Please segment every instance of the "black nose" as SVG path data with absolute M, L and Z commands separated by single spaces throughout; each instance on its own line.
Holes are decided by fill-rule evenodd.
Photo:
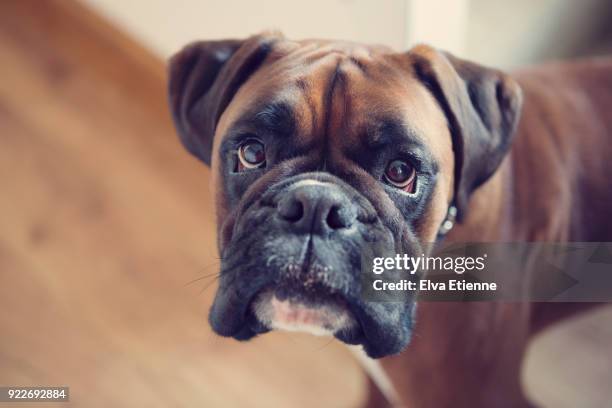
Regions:
M 308 180 L 304 180 L 289 188 L 289 191 L 282 192 L 283 196 L 279 201 L 277 207 L 280 218 L 291 224 L 296 232 L 322 234 L 351 227 L 356 218 L 356 212 L 352 204 L 344 192 L 334 184 Z

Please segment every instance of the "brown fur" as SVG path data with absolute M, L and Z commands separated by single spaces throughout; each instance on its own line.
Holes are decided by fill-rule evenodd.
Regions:
M 448 239 L 461 242 L 484 241 L 610 241 L 612 237 L 612 188 L 608 178 L 612 171 L 612 113 L 612 59 L 595 59 L 576 63 L 554 64 L 521 71 L 514 75 L 523 89 L 524 103 L 522 114 L 511 152 L 493 178 L 473 194 L 467 220 L 452 231 Z M 596 305 L 587 303 L 577 304 L 542 303 L 530 304 L 496 303 L 422 303 L 419 310 L 414 340 L 406 352 L 398 356 L 385 359 L 383 363 L 407 406 L 515 407 L 528 405 L 521 388 L 520 373 L 524 352 L 531 337 L 554 322 Z
M 213 106 L 222 113 L 219 118 L 208 119 L 202 126 L 209 141 L 215 133 L 213 149 L 194 147 L 190 128 L 177 119 L 186 146 L 208 162 L 212 156 L 213 181 L 216 189 L 218 222 L 226 227 L 220 232 L 220 247 L 230 234 L 232 214 L 226 205 L 217 160 L 219 144 L 227 128 L 257 101 L 282 97 L 293 104 L 298 122 L 297 131 L 301 145 L 310 146 L 338 168 L 355 168 L 345 154 L 349 147 L 362 142 L 373 113 L 400 112 L 405 122 L 416 128 L 440 166 L 436 187 L 425 214 L 417 229 L 422 242 L 432 242 L 451 202 L 459 199 L 464 220 L 446 239 L 457 241 L 612 241 L 612 190 L 609 179 L 612 169 L 612 113 L 612 59 L 553 65 L 518 72 L 513 76 L 522 89 L 523 109 L 511 150 L 492 177 L 469 197 L 472 189 L 479 186 L 478 162 L 489 157 L 469 158 L 477 132 L 459 118 L 454 130 L 439 99 L 446 96 L 451 110 L 469 102 L 462 96 L 457 74 L 497 82 L 497 98 L 502 110 L 517 109 L 521 93 L 512 78 L 422 46 L 400 55 L 382 47 L 369 47 L 348 43 L 309 40 L 297 43 L 272 36 L 274 44 L 264 63 L 253 72 L 225 106 Z M 382 361 L 404 404 L 413 407 L 513 407 L 528 406 L 520 385 L 521 360 L 531 336 L 549 324 L 591 305 L 507 303 L 423 303 L 418 306 L 414 339 L 404 353 Z M 260 47 L 258 38 L 242 46 L 231 61 L 237 66 L 249 60 Z M 509 128 L 503 121 L 510 118 L 487 112 L 493 118 L 489 128 L 493 137 Z M 417 64 L 441 87 L 440 96 L 424 85 L 417 71 Z M 283 174 L 281 170 L 264 175 L 252 188 L 253 194 Z M 457 136 L 453 132 L 462 133 L 464 157 L 458 163 Z M 171 102 L 181 92 L 171 82 Z M 460 186 L 472 176 L 472 186 Z M 393 205 L 381 198 L 381 206 Z M 221 85 L 214 92 L 224 93 Z M 370 191 L 379 191 L 374 183 Z M 515 279 L 528 280 L 526 275 Z

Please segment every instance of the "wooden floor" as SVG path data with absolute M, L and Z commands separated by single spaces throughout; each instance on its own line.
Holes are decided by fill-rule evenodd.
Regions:
M 312 407 L 356 407 L 364 397 L 365 377 L 344 347 L 324 339 L 275 333 L 245 344 L 213 336 L 205 320 L 215 283 L 211 277 L 188 283 L 218 271 L 207 170 L 184 152 L 173 132 L 165 102 L 165 75 L 164 64 L 75 3 L 63 1 L 7 0 L 0 2 L 0 385 L 70 385 L 72 406 L 79 407 Z M 555 407 L 603 406 L 611 401 L 612 312 L 606 311 L 535 344 L 527 379 L 534 395 Z M 575 404 L 590 400 L 594 405 Z
M 189 284 L 194 279 L 218 271 L 207 170 L 184 152 L 173 131 L 166 106 L 164 65 L 70 3 L 10 0 L 0 2 L 0 305 L 0 384 L 63 384 L 71 386 L 72 406 L 123 407 L 215 406 L 310 407 L 316 402 L 327 407 L 355 407 L 362 397 L 363 376 L 349 354 L 341 345 L 305 336 L 277 334 L 244 344 L 215 337 L 205 319 L 214 289 L 209 278 Z

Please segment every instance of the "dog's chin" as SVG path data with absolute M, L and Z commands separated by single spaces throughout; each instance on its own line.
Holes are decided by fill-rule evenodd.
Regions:
M 398 353 L 405 348 L 410 339 L 413 308 L 394 304 L 375 303 L 365 304 L 352 304 L 341 296 L 325 294 L 306 294 L 292 291 L 288 292 L 282 288 L 263 289 L 256 295 L 248 308 L 246 322 L 254 336 L 273 330 L 307 333 L 318 336 L 332 336 L 348 345 L 361 345 L 370 357 L 379 358 Z
M 285 287 L 268 285 L 258 290 L 244 291 L 240 294 L 231 289 L 218 292 L 209 317 L 212 328 L 220 335 L 244 341 L 273 330 L 289 331 L 331 336 L 349 345 L 361 345 L 368 356 L 376 359 L 401 352 L 409 343 L 412 330 L 414 303 L 372 302 L 352 301 L 338 294 L 308 292 L 289 290 Z
M 333 297 L 315 300 L 300 296 L 285 296 L 272 289 L 267 289 L 258 294 L 251 305 L 251 311 L 260 324 L 270 330 L 278 330 L 296 332 L 304 332 L 319 336 L 345 336 L 358 330 L 359 326 L 354 316 L 345 302 L 338 298 Z

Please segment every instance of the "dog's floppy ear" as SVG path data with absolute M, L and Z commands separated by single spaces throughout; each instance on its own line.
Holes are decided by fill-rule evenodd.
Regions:
M 210 166 L 214 134 L 218 120 L 240 87 L 261 65 L 270 52 L 273 40 L 278 39 L 278 35 L 259 35 L 243 40 L 200 41 L 188 45 L 172 57 L 169 64 L 169 101 L 173 119 L 179 135 L 186 149 Z
M 517 83 L 503 72 L 466 61 L 420 44 L 408 53 L 412 58 L 415 74 L 421 82 L 425 84 L 437 100 L 446 115 L 453 141 L 453 149 L 455 153 L 455 194 L 454 201 L 457 208 L 457 217 L 459 221 L 464 219 L 471 193 L 492 176 L 509 150 L 514 132 L 519 119 L 522 102 L 522 93 Z

